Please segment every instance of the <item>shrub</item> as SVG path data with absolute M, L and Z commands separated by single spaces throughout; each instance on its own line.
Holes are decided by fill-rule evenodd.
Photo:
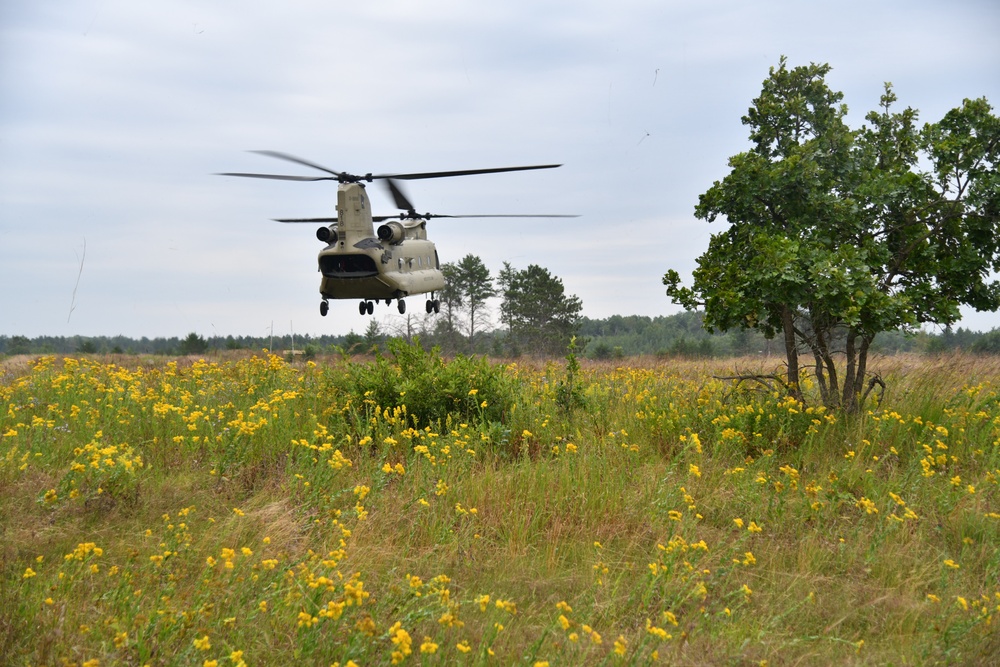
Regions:
M 382 409 L 406 406 L 407 412 L 425 424 L 445 419 L 450 414 L 466 421 L 501 421 L 514 404 L 518 393 L 518 383 L 503 365 L 493 365 L 483 358 L 459 356 L 448 362 L 443 359 L 438 348 L 424 350 L 417 341 L 409 343 L 399 339 L 391 339 L 386 342 L 390 356 L 378 355 L 372 363 L 351 364 L 346 374 L 338 373 L 334 383 L 347 382 L 342 388 L 354 396 L 358 405 L 369 399 Z

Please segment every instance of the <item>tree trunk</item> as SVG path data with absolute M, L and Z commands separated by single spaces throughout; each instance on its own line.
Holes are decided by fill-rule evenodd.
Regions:
M 828 389 L 827 395 L 824 401 L 826 406 L 832 408 L 839 407 L 840 401 L 840 388 L 838 375 L 835 363 L 831 353 L 828 338 L 823 335 L 823 330 L 815 331 L 818 351 L 822 361 L 822 366 L 817 369 L 819 375 L 821 367 L 825 367 L 826 382 Z
M 852 381 L 849 385 L 845 380 L 844 395 L 844 405 L 846 410 L 851 413 L 855 413 L 861 410 L 862 406 L 861 400 L 867 368 L 867 356 L 873 337 L 866 335 L 862 335 L 859 348 L 856 351 L 856 371 Z
M 815 364 L 815 370 L 816 380 L 820 390 L 822 402 L 824 406 L 829 405 L 829 390 L 826 377 L 824 370 L 823 360 L 817 348 L 813 348 Z
M 800 377 L 793 314 L 791 308 L 786 305 L 782 307 L 782 323 L 788 371 L 787 375 L 790 395 L 802 402 L 803 397 L 800 385 Z
M 856 373 L 857 369 L 856 362 L 857 351 L 855 347 L 857 335 L 852 327 L 847 333 L 845 345 L 846 366 L 841 399 L 841 405 L 849 412 L 855 412 L 857 403 L 856 378 Z

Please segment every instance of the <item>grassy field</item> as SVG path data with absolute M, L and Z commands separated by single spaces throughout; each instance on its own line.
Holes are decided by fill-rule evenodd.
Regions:
M 654 362 L 613 365 L 499 364 L 473 359 L 449 360 L 399 345 L 385 359 L 360 361 L 334 358 L 293 365 L 271 355 L 168 362 L 129 357 L 8 359 L 0 373 L 0 662 L 13 665 L 183 665 L 212 666 L 440 664 L 614 665 L 991 664 L 1000 658 L 1000 360 L 969 357 L 879 359 L 873 364 L 889 385 L 883 401 L 854 418 L 712 378 L 742 370 L 773 372 L 774 361 Z

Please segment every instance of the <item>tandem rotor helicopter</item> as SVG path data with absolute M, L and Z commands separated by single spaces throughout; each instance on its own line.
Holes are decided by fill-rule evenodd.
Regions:
M 318 254 L 319 271 L 322 275 L 320 315 L 327 316 L 330 299 L 360 299 L 359 314 L 373 315 L 375 302 L 382 300 L 388 305 L 395 299 L 400 315 L 406 312 L 405 296 L 429 294 L 425 304 L 426 313 L 439 313 L 441 303 L 434 294 L 445 287 L 445 279 L 434 243 L 427 240 L 426 225 L 431 218 L 569 218 L 577 215 L 543 215 L 521 214 L 470 215 L 418 214 L 397 181 L 556 168 L 558 164 L 417 173 L 356 175 L 332 170 L 312 162 L 281 152 L 260 150 L 253 152 L 316 169 L 328 175 L 306 176 L 248 173 L 223 173 L 218 175 L 293 181 L 334 181 L 338 183 L 336 217 L 275 219 L 283 223 L 326 223 L 316 231 L 317 238 L 327 245 Z M 382 180 L 401 214 L 373 216 L 365 183 Z

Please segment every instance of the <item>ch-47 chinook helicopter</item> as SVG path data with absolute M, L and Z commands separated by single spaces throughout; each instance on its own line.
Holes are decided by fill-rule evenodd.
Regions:
M 320 313 L 325 317 L 329 308 L 328 299 L 360 299 L 359 314 L 374 314 L 374 303 L 383 299 L 388 306 L 395 298 L 400 315 L 406 312 L 405 296 L 429 293 L 425 306 L 426 313 L 439 312 L 440 304 L 434 293 L 446 286 L 435 245 L 427 239 L 426 226 L 430 218 L 578 217 L 574 215 L 468 215 L 418 214 L 410 201 L 403 193 L 397 181 L 555 168 L 558 164 L 417 173 L 358 175 L 336 171 L 294 156 L 274 151 L 252 151 L 322 171 L 328 175 L 306 176 L 247 173 L 224 173 L 219 175 L 295 181 L 337 181 L 337 217 L 275 219 L 284 223 L 327 223 L 316 231 L 316 237 L 327 245 L 318 254 L 319 271 L 322 275 Z M 373 217 L 365 183 L 383 180 L 401 214 Z M 373 223 L 382 223 L 376 230 Z

